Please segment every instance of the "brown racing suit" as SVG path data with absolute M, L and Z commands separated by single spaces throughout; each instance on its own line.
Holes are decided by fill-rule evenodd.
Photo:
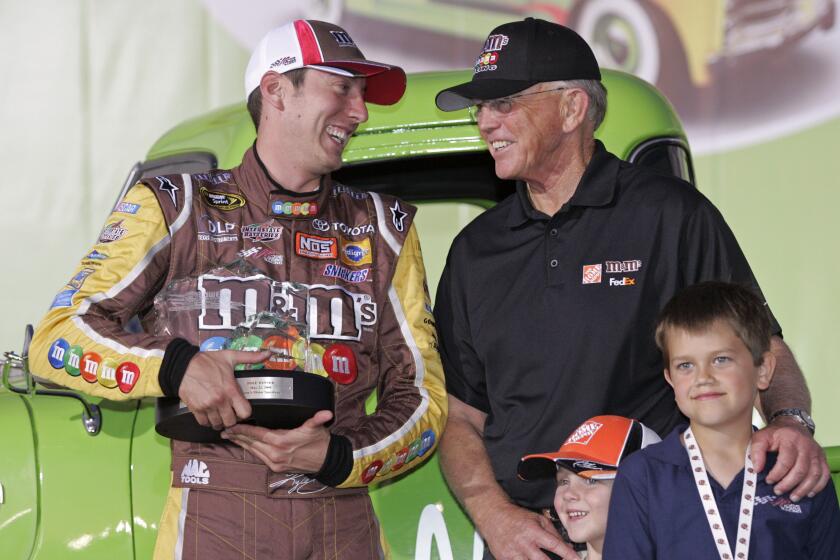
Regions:
M 299 282 L 310 286 L 307 314 L 312 342 L 341 348 L 340 355 L 355 361 L 354 381 L 335 384 L 335 416 L 326 461 L 319 474 L 273 473 L 255 456 L 232 444 L 195 444 L 173 440 L 172 485 L 159 531 L 156 557 L 247 558 L 361 558 L 382 556 L 378 526 L 365 486 L 403 472 L 431 455 L 446 420 L 446 398 L 420 247 L 413 221 L 415 209 L 394 197 L 355 190 L 323 176 L 319 191 L 301 194 L 287 191 L 271 179 L 252 147 L 239 166 L 229 171 L 150 178 L 131 188 L 109 217 L 97 243 L 82 260 L 72 280 L 60 291 L 37 330 L 29 353 L 33 371 L 74 389 L 115 400 L 175 394 L 190 358 L 207 338 L 228 335 L 248 310 L 271 310 L 276 304 L 273 291 L 250 289 L 247 278 L 225 279 L 232 305 L 203 308 L 192 329 L 172 337 L 151 335 L 153 297 L 174 280 L 200 276 L 209 293 L 215 280 L 201 274 L 241 258 L 273 280 Z M 124 326 L 137 314 L 148 332 L 130 334 Z M 364 403 L 374 390 L 379 398 L 375 413 L 367 415 Z

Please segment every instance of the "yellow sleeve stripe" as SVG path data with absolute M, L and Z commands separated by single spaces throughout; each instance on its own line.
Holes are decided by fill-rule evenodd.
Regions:
M 349 486 L 384 480 L 412 468 L 431 455 L 438 442 L 446 417 L 446 397 L 442 366 L 437 351 L 436 336 L 428 295 L 425 288 L 425 270 L 416 229 L 412 224 L 406 237 L 389 292 L 389 298 L 399 323 L 401 333 L 411 353 L 415 368 L 414 385 L 422 399 L 406 422 L 395 431 L 376 443 L 354 451 L 354 465 L 351 474 L 342 486 Z M 415 449 L 414 453 L 408 455 L 406 469 L 396 469 L 389 471 L 387 465 L 391 464 L 398 453 L 406 448 Z M 374 479 L 367 473 L 373 459 L 380 459 L 374 462 L 384 466 Z M 425 445 L 431 439 L 433 446 Z

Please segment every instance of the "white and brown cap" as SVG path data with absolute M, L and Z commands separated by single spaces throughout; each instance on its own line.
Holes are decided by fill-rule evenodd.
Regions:
M 400 67 L 367 60 L 346 31 L 335 24 L 312 20 L 296 20 L 269 32 L 262 38 L 251 55 L 245 74 L 245 90 L 246 100 L 258 86 L 264 74 L 270 71 L 282 74 L 291 70 L 305 67 L 346 76 L 367 78 L 365 101 L 382 105 L 392 105 L 401 99 L 406 87 L 406 74 Z
M 554 477 L 559 465 L 584 478 L 597 479 L 613 479 L 622 460 L 632 453 L 660 440 L 659 436 L 652 430 L 637 420 L 613 415 L 603 415 L 588 419 L 577 428 L 556 452 L 526 455 L 520 461 L 518 468 L 518 477 L 524 480 L 530 480 Z

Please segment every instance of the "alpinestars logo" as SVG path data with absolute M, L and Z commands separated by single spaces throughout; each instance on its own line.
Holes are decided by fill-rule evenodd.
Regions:
M 209 484 L 210 476 L 209 470 L 205 462 L 195 459 L 189 459 L 182 470 L 181 477 L 181 482 L 184 484 Z
M 173 183 L 170 179 L 164 176 L 158 176 L 154 177 L 159 181 L 159 190 L 166 192 L 169 196 L 174 206 L 177 208 L 177 204 L 176 191 L 181 189 Z
M 582 425 L 566 440 L 565 444 L 574 444 L 587 445 L 591 439 L 603 425 L 600 422 L 590 421 Z

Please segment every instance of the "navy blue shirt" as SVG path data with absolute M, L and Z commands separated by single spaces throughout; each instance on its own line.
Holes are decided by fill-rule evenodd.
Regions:
M 679 439 L 687 426 L 681 425 L 664 440 L 630 456 L 622 463 L 613 486 L 603 558 L 607 560 L 698 559 L 715 559 L 719 557 L 695 483 L 688 457 Z M 757 560 L 789 559 L 840 560 L 840 511 L 834 486 L 830 484 L 813 498 L 805 498 L 796 503 L 791 502 L 788 495 L 776 496 L 765 478 L 775 462 L 775 454 L 769 454 L 766 468 L 758 476 L 748 558 Z M 743 469 L 726 489 L 711 477 L 710 482 L 730 545 L 735 543 L 744 473 Z

